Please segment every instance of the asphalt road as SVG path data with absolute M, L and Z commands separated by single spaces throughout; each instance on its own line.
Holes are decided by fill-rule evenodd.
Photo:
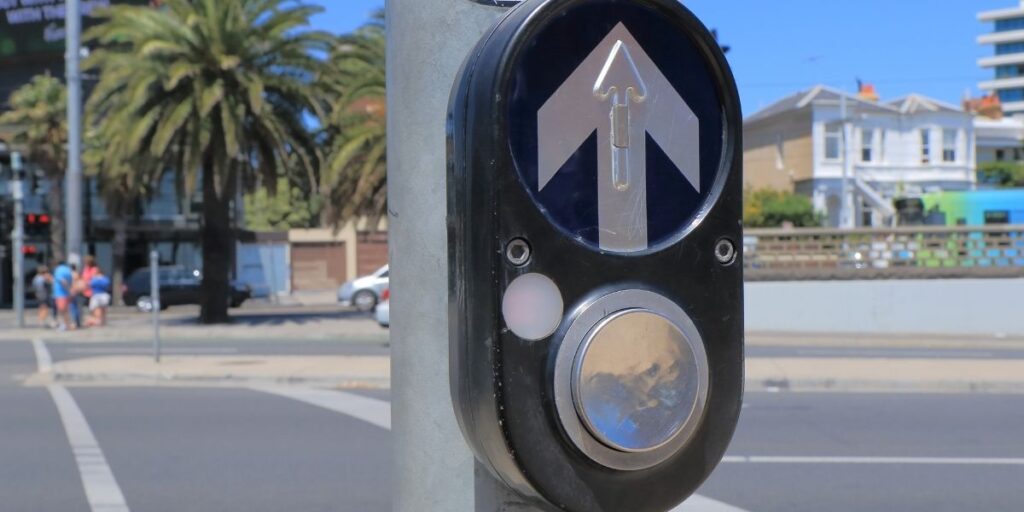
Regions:
M 371 418 L 344 413 L 352 393 L 285 391 L 289 396 L 248 389 L 84 387 L 68 389 L 100 449 L 75 458 L 53 396 L 44 388 L 23 388 L 13 378 L 32 372 L 36 364 L 31 343 L 0 343 L 0 511 L 63 511 L 90 510 L 78 465 L 103 463 L 108 466 L 130 510 L 316 511 L 321 510 L 369 512 L 390 510 L 390 433 Z M 878 510 L 921 511 L 1021 511 L 1024 491 L 1024 396 L 974 395 L 750 393 L 730 455 L 699 493 L 746 511 L 855 511 Z M 352 392 L 378 401 L 386 409 L 389 392 Z M 60 348 L 51 347 L 56 360 Z

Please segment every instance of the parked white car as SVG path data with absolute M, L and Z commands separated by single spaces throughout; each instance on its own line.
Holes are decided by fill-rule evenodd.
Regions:
M 363 312 L 371 312 L 380 300 L 381 294 L 389 287 L 389 266 L 385 265 L 372 274 L 354 279 L 343 284 L 339 289 L 337 294 L 338 302 L 345 306 L 353 306 Z
M 381 295 L 381 301 L 376 305 L 375 312 L 375 316 L 378 323 L 383 327 L 388 328 L 390 324 L 390 294 L 389 289 L 385 289 Z

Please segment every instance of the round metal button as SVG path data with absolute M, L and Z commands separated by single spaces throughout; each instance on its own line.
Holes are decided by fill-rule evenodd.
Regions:
M 562 337 L 556 355 L 553 384 L 556 409 L 564 431 L 576 446 L 592 460 L 607 467 L 622 470 L 640 470 L 658 465 L 683 449 L 696 433 L 703 419 L 708 396 L 709 370 L 703 339 L 693 322 L 680 306 L 664 296 L 647 290 L 629 289 L 610 293 L 578 307 L 573 320 Z
M 610 317 L 594 328 L 584 342 L 576 358 L 573 375 L 573 392 L 576 408 L 588 430 L 605 445 L 626 452 L 647 452 L 661 447 L 678 433 L 692 413 L 700 384 L 698 366 L 683 332 L 666 318 L 643 309 L 622 311 Z

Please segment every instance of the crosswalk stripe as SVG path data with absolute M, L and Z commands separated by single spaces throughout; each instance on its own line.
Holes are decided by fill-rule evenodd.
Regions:
M 723 459 L 724 463 L 773 464 L 867 464 L 890 465 L 979 465 L 1002 466 L 1024 466 L 1024 458 L 995 458 L 973 457 L 903 457 L 845 456 L 727 456 Z
M 86 419 L 71 394 L 62 386 L 50 385 L 48 389 L 57 408 L 72 450 L 90 508 L 94 512 L 129 512 L 124 496 Z
M 275 386 L 254 386 L 250 389 L 289 398 L 353 417 L 387 430 L 391 430 L 391 411 L 389 402 L 345 392 L 310 388 Z
M 336 412 L 354 417 L 385 429 L 391 430 L 391 419 L 390 402 L 339 391 L 277 386 L 255 386 L 250 389 L 289 398 Z M 686 501 L 669 512 L 748 512 L 742 509 L 699 495 L 693 495 Z

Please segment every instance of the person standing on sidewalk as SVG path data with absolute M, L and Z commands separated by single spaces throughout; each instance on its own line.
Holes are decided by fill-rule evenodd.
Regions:
M 79 314 L 75 318 L 77 327 L 82 327 L 82 313 L 87 306 L 91 314 L 91 300 L 93 293 L 91 286 L 91 281 L 98 271 L 94 255 L 86 255 L 84 258 L 84 264 L 80 276 L 80 280 L 77 285 L 77 292 L 75 296 L 75 304 Z
M 110 280 L 98 266 L 93 265 L 94 270 L 90 279 L 89 284 L 90 297 L 89 302 L 90 316 L 86 322 L 86 326 L 96 326 L 101 327 L 106 325 L 106 317 L 107 309 L 111 302 L 111 296 L 110 292 L 111 284 Z
M 32 286 L 35 297 L 38 303 L 38 319 L 41 327 L 52 327 L 49 320 L 51 305 L 50 307 L 51 297 L 50 289 L 53 280 L 48 268 L 44 265 L 40 265 L 32 281 Z
M 60 262 L 55 268 L 52 281 L 53 287 L 53 295 L 58 316 L 58 330 L 73 330 L 74 326 L 71 322 L 70 312 L 71 298 L 71 291 L 74 280 L 74 273 L 71 267 L 64 262 Z

